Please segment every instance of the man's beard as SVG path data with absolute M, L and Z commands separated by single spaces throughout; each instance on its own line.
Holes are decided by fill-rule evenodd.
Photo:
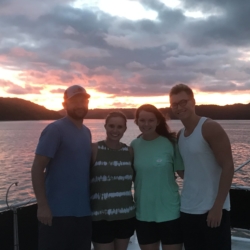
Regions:
M 67 112 L 68 116 L 69 116 L 74 119 L 77 120 L 82 120 L 86 115 L 88 111 L 89 110 L 85 108 L 85 109 L 69 110 L 67 110 Z M 78 110 L 79 112 L 76 111 Z

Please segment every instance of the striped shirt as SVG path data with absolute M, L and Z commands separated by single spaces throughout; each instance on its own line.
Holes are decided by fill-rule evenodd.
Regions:
M 133 174 L 131 154 L 130 153 L 127 145 L 123 144 L 120 149 L 112 149 L 107 146 L 103 140 L 98 143 L 98 149 L 95 163 L 91 169 L 91 199 L 92 217 L 93 221 L 105 220 L 110 221 L 128 219 L 135 216 L 135 208 L 131 190 Z

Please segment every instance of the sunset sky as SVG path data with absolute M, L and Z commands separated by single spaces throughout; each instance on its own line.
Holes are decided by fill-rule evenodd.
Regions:
M 169 107 L 168 94 L 171 87 L 179 82 L 187 84 L 194 89 L 197 104 L 216 104 L 221 105 L 237 103 L 250 103 L 250 0 L 242 0 L 108 0 L 0 0 L 0 97 L 16 97 L 29 100 L 50 109 L 57 110 L 61 109 L 62 95 L 67 86 L 78 84 L 84 86 L 91 95 L 90 108 L 136 107 L 144 103 L 150 103 L 160 107 Z

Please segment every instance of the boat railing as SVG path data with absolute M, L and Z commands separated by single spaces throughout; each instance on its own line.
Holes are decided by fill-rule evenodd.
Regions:
M 16 210 L 17 209 L 33 203 L 36 203 L 36 198 L 32 198 L 26 201 L 24 201 L 16 203 L 9 205 L 8 196 L 10 190 L 13 185 L 18 186 L 18 182 L 15 182 L 11 184 L 8 188 L 6 192 L 5 203 L 6 201 L 6 206 L 4 206 L 0 207 L 0 213 L 5 211 L 8 210 L 12 210 L 14 213 Z
M 8 196 L 10 190 L 12 186 L 18 186 L 18 182 L 13 182 L 8 188 L 6 192 L 6 200 L 5 198 L 6 203 L 6 207 L 4 207 L 0 209 L 0 212 L 7 210 L 12 210 L 13 212 L 13 224 L 14 242 L 14 250 L 19 250 L 19 242 L 18 225 L 18 220 L 17 209 L 21 207 L 25 206 L 31 203 L 31 200 L 24 202 L 17 203 L 15 204 L 9 205 Z M 34 198 L 34 202 L 36 201 Z
M 6 206 L 0 207 L 0 213 L 1 213 L 7 210 L 11 210 L 20 208 L 31 204 L 36 203 L 36 198 L 32 198 L 27 201 L 24 201 L 16 203 L 8 207 L 9 206 Z
M 17 215 L 17 209 L 28 205 L 34 203 L 36 203 L 36 199 L 34 198 L 30 199 L 30 200 L 17 203 L 9 205 L 8 200 L 8 194 L 12 186 L 17 186 L 19 182 L 15 182 L 11 184 L 7 190 L 6 195 L 6 206 L 0 208 L 0 213 L 5 211 L 8 210 L 12 210 L 13 212 L 14 218 L 14 248 L 15 250 L 19 250 L 18 228 Z M 234 170 L 234 172 L 236 172 L 243 168 L 245 166 L 250 163 L 250 159 L 249 159 L 241 165 Z M 234 184 L 233 183 L 232 188 L 234 188 L 248 190 L 249 192 L 250 188 L 250 187 L 244 186 L 238 186 Z M 240 237 L 235 237 L 234 236 L 235 240 L 238 240 L 242 238 Z M 249 239 L 241 239 L 244 241 L 249 241 Z M 234 229 L 239 229 L 237 228 L 236 228 Z
M 232 188 L 234 188 L 246 190 L 250 190 L 250 186 L 240 186 L 236 184 L 232 184 L 231 187 Z M 235 173 L 237 172 L 250 163 L 250 159 L 248 160 L 235 169 L 234 172 Z
M 21 207 L 34 203 L 36 203 L 36 198 L 31 198 L 31 199 L 27 201 L 19 202 L 10 206 L 7 203 L 8 203 L 7 199 L 8 193 L 12 185 L 13 187 L 14 183 L 17 187 L 18 182 L 15 182 L 10 185 L 6 193 L 6 202 L 6 206 L 0 207 L 0 212 L 4 212 L 3 211 L 16 209 L 20 207 Z M 249 159 L 234 170 L 234 172 L 237 172 L 245 166 L 250 163 L 250 159 Z M 234 184 L 232 184 L 232 187 L 236 187 L 240 189 L 250 190 L 250 186 L 238 186 Z
M 249 201 L 248 203 L 249 196 L 250 186 L 241 186 L 236 184 L 232 184 L 231 186 L 230 197 L 231 201 L 235 202 L 231 202 L 231 223 L 232 229 L 236 230 L 236 232 L 241 233 L 239 234 L 245 233 L 249 236 L 250 228 L 250 220 L 249 213 L 245 211 L 247 206 L 248 208 L 249 206 Z M 245 242 L 250 243 L 250 241 L 249 237 L 246 238 L 242 236 L 238 237 L 232 235 L 232 240 L 234 241 Z M 234 170 L 234 174 L 235 173 L 237 172 L 250 163 L 250 159 L 249 159 Z M 243 209 L 242 206 L 238 206 L 239 203 L 245 207 Z M 240 223 L 238 222 L 241 221 Z M 244 221 L 243 223 L 241 222 Z M 234 223 L 237 222 L 236 224 Z
M 235 169 L 234 172 L 236 172 L 241 169 L 249 163 L 250 163 L 250 159 L 248 160 L 244 163 Z

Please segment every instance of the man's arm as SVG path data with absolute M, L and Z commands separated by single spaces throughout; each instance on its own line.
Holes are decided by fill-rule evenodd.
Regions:
M 222 214 L 223 205 L 230 189 L 234 172 L 234 167 L 232 154 L 230 142 L 228 137 L 226 133 L 222 127 L 216 122 L 212 120 L 207 120 L 203 125 L 202 129 L 203 137 L 208 143 L 213 152 L 216 159 L 219 165 L 222 169 L 220 179 L 218 192 L 214 203 L 208 214 L 207 221 L 208 226 L 214 228 L 212 227 L 217 227 L 220 225 Z
M 48 157 L 39 155 L 35 155 L 35 156 L 31 171 L 32 182 L 34 191 L 37 201 L 38 208 L 37 213 L 38 220 L 43 224 L 51 226 L 52 224 L 52 214 L 47 201 L 45 187 L 45 175 L 44 171 L 50 160 Z

